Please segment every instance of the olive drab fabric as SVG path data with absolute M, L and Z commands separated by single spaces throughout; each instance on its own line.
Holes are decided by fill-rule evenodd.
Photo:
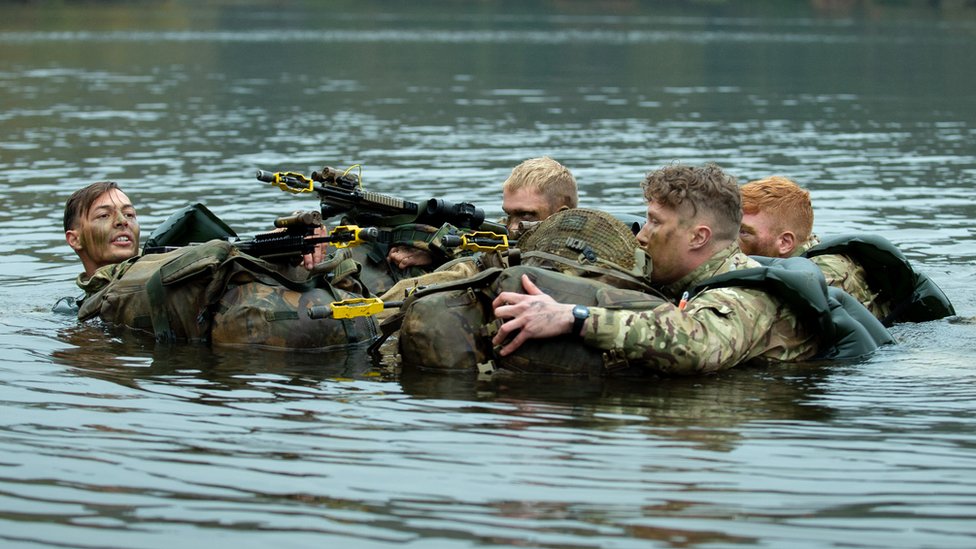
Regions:
M 225 241 L 215 240 L 199 246 L 189 246 L 165 253 L 139 256 L 117 265 L 110 265 L 98 270 L 92 278 L 103 282 L 103 286 L 95 293 L 84 298 L 78 313 L 79 320 L 86 320 L 97 316 L 107 323 L 148 332 L 161 341 L 205 341 L 209 336 L 210 324 L 207 309 L 222 293 L 225 281 L 220 272 L 221 267 L 231 254 L 233 245 Z
M 215 308 L 211 340 L 214 345 L 257 347 L 271 349 L 327 350 L 371 342 L 378 334 L 374 320 L 369 317 L 342 319 L 329 318 L 313 319 L 306 313 L 311 307 L 326 306 L 333 302 L 361 296 L 324 284 L 298 291 L 284 286 L 277 280 L 262 273 L 246 269 L 240 269 L 232 275 Z
M 491 314 L 491 303 L 494 298 L 489 286 L 504 269 L 490 268 L 469 278 L 429 286 L 417 290 L 405 299 L 397 314 L 385 320 L 381 326 L 384 332 L 399 329 L 398 346 L 403 363 L 431 370 L 470 372 L 476 371 L 478 365 L 486 363 L 492 356 L 491 345 L 486 326 Z
M 639 244 L 631 227 L 607 212 L 582 208 L 559 211 L 546 219 L 529 227 L 519 238 L 518 247 L 521 264 L 535 266 L 579 276 L 598 279 L 621 288 L 650 290 L 650 276 L 652 267 L 650 257 Z
M 277 265 L 241 253 L 225 240 L 214 240 L 203 244 L 183 247 L 166 253 L 144 255 L 120 264 L 102 268 L 91 278 L 99 280 L 99 289 L 84 299 L 79 312 L 80 320 L 98 317 L 110 324 L 151 333 L 159 341 L 213 342 L 224 345 L 258 345 L 270 348 L 293 349 L 321 349 L 344 345 L 353 345 L 374 339 L 377 333 L 375 321 L 367 317 L 349 320 L 309 318 L 307 307 L 362 295 L 336 287 L 360 287 L 358 283 L 336 280 L 335 273 L 343 273 L 341 277 L 354 278 L 359 270 L 348 268 L 346 260 L 336 262 L 333 272 L 311 276 L 306 280 L 295 280 L 280 273 Z
M 650 309 L 665 301 L 650 288 L 650 258 L 640 247 L 630 227 L 606 212 L 586 209 L 571 209 L 561 211 L 530 227 L 520 236 L 518 254 L 521 264 L 504 268 L 493 268 L 468 278 L 420 289 L 405 300 L 400 312 L 382 325 L 385 332 L 398 328 L 400 353 L 405 363 L 429 369 L 448 371 L 467 371 L 499 369 L 547 375 L 605 375 L 633 371 L 618 355 L 587 347 L 576 337 L 526 342 L 517 352 L 503 358 L 497 356 L 490 343 L 499 323 L 494 317 L 491 305 L 494 298 L 503 291 L 524 292 L 520 275 L 527 274 L 544 291 L 559 301 L 614 308 Z
M 526 374 L 582 376 L 641 375 L 649 373 L 631 364 L 622 355 L 588 346 L 576 335 L 564 335 L 553 339 L 535 339 L 525 342 L 516 352 L 504 357 L 494 356 L 494 364 L 500 369 Z M 497 295 L 505 291 L 524 293 L 521 275 L 526 274 L 541 290 L 560 302 L 613 309 L 640 310 L 649 311 L 666 302 L 665 298 L 657 293 L 618 288 L 596 279 L 579 277 L 530 266 L 523 265 L 506 269 L 493 283 L 491 293 Z M 501 321 L 491 316 L 494 320 L 487 331 L 490 336 L 494 336 Z
M 887 326 L 900 322 L 920 322 L 939 319 L 956 314 L 952 304 L 939 287 L 926 275 L 915 270 L 908 259 L 890 241 L 878 235 L 847 235 L 826 239 L 804 251 L 803 255 L 819 265 L 830 283 L 834 280 L 840 281 L 845 290 L 863 303 L 867 298 L 869 308 Z M 849 275 L 855 268 L 863 270 L 863 281 L 854 288 L 847 288 L 861 277 Z
M 531 266 L 522 265 L 503 269 L 491 269 L 465 280 L 419 290 L 404 303 L 400 327 L 399 348 L 404 364 L 431 370 L 472 372 L 498 369 L 541 375 L 593 376 L 629 373 L 639 373 L 616 355 L 585 346 L 577 337 L 568 337 L 529 341 L 513 354 L 505 357 L 497 356 L 491 342 L 499 323 L 494 317 L 491 305 L 494 298 L 503 291 L 524 292 L 521 275 L 526 274 L 545 292 L 560 301 L 610 308 L 650 309 L 664 302 L 663 297 L 634 290 L 619 289 L 598 280 L 571 275 Z
M 195 203 L 186 206 L 172 214 L 150 234 L 143 247 L 144 254 L 153 248 L 171 246 L 184 246 L 195 243 L 201 243 L 217 239 L 226 240 L 238 237 L 235 232 L 207 208 L 203 204 Z

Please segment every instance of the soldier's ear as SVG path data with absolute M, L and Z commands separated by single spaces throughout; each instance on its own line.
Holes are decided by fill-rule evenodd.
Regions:
M 777 250 L 779 254 L 779 257 L 790 257 L 797 245 L 797 240 L 795 234 L 789 231 L 785 231 L 777 237 Z
M 67 243 L 73 250 L 77 252 L 83 249 L 83 244 L 78 231 L 72 229 L 65 232 L 65 238 Z
M 692 250 L 697 250 L 702 248 L 709 244 L 712 234 L 711 228 L 707 225 L 699 224 L 692 229 L 689 247 Z

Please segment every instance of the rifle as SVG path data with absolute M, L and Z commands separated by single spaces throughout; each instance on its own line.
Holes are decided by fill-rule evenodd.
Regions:
M 396 197 L 363 190 L 359 176 L 348 171 L 342 173 L 328 166 L 318 171 L 313 171 L 310 178 L 296 172 L 270 172 L 258 169 L 256 176 L 258 180 L 273 184 L 283 190 L 294 193 L 313 192 L 319 194 L 322 219 L 327 220 L 340 214 L 361 226 L 388 227 L 411 224 L 421 224 L 439 227 L 447 223 L 462 229 L 475 230 L 482 229 L 501 235 L 508 233 L 503 225 L 485 220 L 485 211 L 467 202 L 454 203 L 440 198 L 432 198 L 424 203 L 413 202 Z
M 317 244 L 328 243 L 340 248 L 347 247 L 368 241 L 374 241 L 378 236 L 378 229 L 371 227 L 363 228 L 353 225 L 338 226 L 326 235 L 316 234 L 316 230 L 323 226 L 321 215 L 318 211 L 301 211 L 288 216 L 276 217 L 274 224 L 279 230 L 258 234 L 249 239 L 239 240 L 233 243 L 239 250 L 249 255 L 265 259 L 285 258 L 289 257 L 293 258 L 313 252 Z

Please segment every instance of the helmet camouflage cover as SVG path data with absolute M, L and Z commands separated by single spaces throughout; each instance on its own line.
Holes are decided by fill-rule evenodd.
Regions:
M 585 272 L 576 272 L 582 276 L 600 276 L 600 271 L 608 271 L 617 274 L 622 273 L 638 279 L 641 283 L 650 283 L 651 259 L 640 245 L 630 227 L 607 212 L 591 209 L 578 208 L 561 211 L 528 228 L 518 240 L 518 247 L 522 255 L 521 264 L 557 269 L 564 272 L 568 269 L 588 271 L 596 275 L 589 275 Z

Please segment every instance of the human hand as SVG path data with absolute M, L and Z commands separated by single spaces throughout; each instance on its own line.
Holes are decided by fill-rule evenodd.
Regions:
M 327 245 L 326 243 L 317 243 L 311 253 L 305 254 L 302 257 L 302 261 L 303 265 L 306 270 L 312 270 L 314 266 L 323 261 L 326 255 Z M 328 235 L 328 229 L 324 225 L 315 228 L 312 237 L 324 237 Z
M 529 339 L 554 337 L 571 331 L 574 321 L 572 313 L 573 305 L 559 303 L 536 286 L 527 275 L 522 274 L 522 283 L 527 294 L 513 292 L 503 292 L 496 297 L 492 304 L 496 318 L 508 318 L 501 326 L 492 340 L 493 345 L 502 345 L 514 332 L 519 331 L 500 351 L 501 356 L 505 356 L 513 352 Z
M 391 247 L 388 254 L 388 261 L 400 269 L 405 269 L 414 266 L 425 266 L 433 263 L 433 257 L 429 251 L 409 246 L 400 245 Z

